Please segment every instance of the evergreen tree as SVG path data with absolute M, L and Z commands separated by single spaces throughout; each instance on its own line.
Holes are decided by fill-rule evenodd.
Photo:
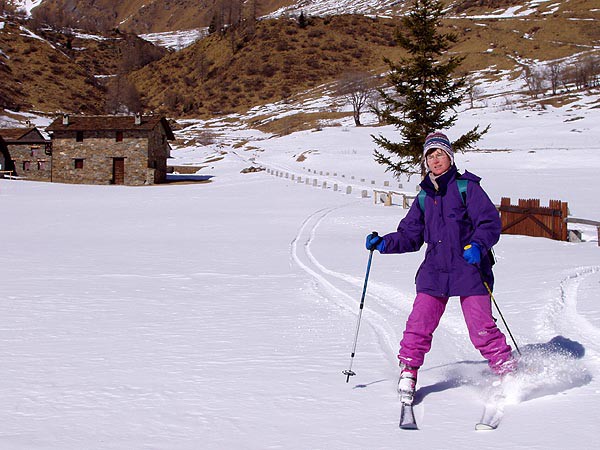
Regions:
M 306 16 L 305 16 L 303 11 L 301 11 L 298 21 L 299 27 L 303 29 L 307 27 L 308 23 Z
M 396 176 L 420 173 L 424 176 L 425 170 L 421 163 L 424 140 L 430 132 L 448 129 L 455 123 L 457 116 L 453 112 L 460 103 L 465 92 L 466 78 L 462 76 L 453 80 L 452 75 L 462 62 L 465 57 L 447 56 L 447 52 L 458 39 L 454 33 L 441 33 L 439 29 L 443 15 L 443 4 L 436 0 L 415 0 L 408 15 L 402 18 L 401 27 L 396 33 L 396 41 L 410 55 L 395 62 L 384 58 L 390 69 L 389 80 L 395 91 L 393 95 L 380 90 L 384 107 L 377 112 L 386 124 L 394 124 L 399 130 L 402 138 L 401 142 L 393 142 L 381 135 L 372 137 L 381 149 L 374 152 L 375 160 Z M 477 126 L 453 142 L 453 148 L 458 151 L 462 151 L 470 147 L 488 130 L 489 126 L 481 131 Z

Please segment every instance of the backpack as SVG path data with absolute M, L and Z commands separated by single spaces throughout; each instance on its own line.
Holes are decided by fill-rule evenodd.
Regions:
M 468 180 L 464 179 L 457 179 L 456 183 L 464 206 L 466 203 L 466 195 L 468 183 Z M 425 202 L 426 194 L 425 190 L 421 189 L 417 196 L 418 203 L 421 210 L 424 215 L 425 209 Z M 490 248 L 487 254 L 490 262 L 490 266 L 493 266 L 496 262 L 494 254 L 492 249 Z

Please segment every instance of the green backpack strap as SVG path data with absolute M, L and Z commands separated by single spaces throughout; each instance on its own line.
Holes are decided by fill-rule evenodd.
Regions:
M 422 190 L 418 193 L 417 197 L 420 208 L 423 213 L 425 212 L 425 200 L 426 194 L 425 190 L 421 189 Z
M 456 182 L 463 204 L 466 204 L 466 197 L 468 182 L 468 180 L 464 179 L 457 179 Z M 420 208 L 423 213 L 425 212 L 425 202 L 426 194 L 425 190 L 421 189 L 417 196 L 417 198 Z
M 468 180 L 464 179 L 457 179 L 456 181 L 459 192 L 461 194 L 461 198 L 463 202 L 463 205 L 466 204 L 466 196 L 467 192 Z

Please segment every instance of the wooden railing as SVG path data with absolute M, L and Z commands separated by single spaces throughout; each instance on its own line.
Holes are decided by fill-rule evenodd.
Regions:
M 566 221 L 568 223 L 573 223 L 578 224 L 589 225 L 595 227 L 596 227 L 597 233 L 598 242 L 598 246 L 600 246 L 600 221 L 595 221 L 586 219 L 576 218 L 567 218 Z M 577 237 L 580 238 L 580 236 Z
M 567 223 L 577 223 L 597 227 L 598 243 L 600 247 L 600 222 L 586 219 L 568 218 L 568 203 L 557 200 L 550 200 L 548 206 L 540 206 L 540 199 L 519 199 L 517 205 L 511 205 L 511 198 L 501 198 L 501 205 L 496 205 L 502 219 L 502 233 L 538 237 L 544 237 L 564 241 L 569 241 L 569 234 L 573 235 L 575 231 L 567 229 Z M 387 206 L 398 205 L 406 209 L 410 207 L 416 198 L 416 194 L 388 189 L 390 182 L 384 182 L 384 188 L 373 188 L 373 199 L 375 204 L 382 203 Z M 350 195 L 353 191 L 353 186 L 348 184 L 344 190 L 338 183 L 331 184 L 326 181 L 321 182 L 315 177 L 310 178 L 274 169 L 266 169 L 266 173 L 301 183 L 335 191 L 343 191 Z M 369 198 L 368 190 L 362 188 L 361 198 Z M 400 201 L 394 204 L 394 199 L 399 197 Z M 329 172 L 324 174 L 329 177 Z M 376 183 L 372 180 L 371 185 Z M 337 176 L 337 172 L 332 175 Z M 361 183 L 366 181 L 361 179 Z

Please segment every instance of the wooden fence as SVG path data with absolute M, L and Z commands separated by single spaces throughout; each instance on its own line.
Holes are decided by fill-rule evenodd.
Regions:
M 502 224 L 502 233 L 507 234 L 532 236 L 537 237 L 544 237 L 556 240 L 567 241 L 568 239 L 567 223 L 568 211 L 568 203 L 557 200 L 549 200 L 549 207 L 540 207 L 540 199 L 518 199 L 518 205 L 511 205 L 511 199 L 503 197 L 499 208 Z

